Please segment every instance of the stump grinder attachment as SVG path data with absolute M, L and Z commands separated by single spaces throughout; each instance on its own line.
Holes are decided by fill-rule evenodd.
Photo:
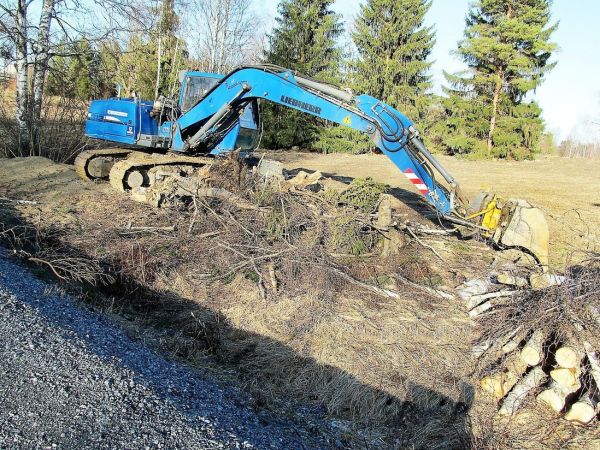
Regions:
M 471 210 L 479 211 L 467 217 L 471 220 L 480 218 L 479 224 L 483 229 L 482 235 L 490 239 L 500 248 L 517 248 L 525 251 L 535 257 L 544 271 L 548 268 L 549 245 L 549 229 L 543 212 L 526 201 L 521 199 L 510 199 L 505 201 L 493 194 L 486 193 L 479 196 L 471 205 Z

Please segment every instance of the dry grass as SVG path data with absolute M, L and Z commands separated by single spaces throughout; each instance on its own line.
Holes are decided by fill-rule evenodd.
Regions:
M 174 356 L 242 386 L 254 399 L 257 408 L 274 408 L 283 414 L 292 413 L 289 401 L 319 405 L 344 433 L 346 445 L 361 448 L 514 448 L 516 442 L 543 449 L 546 441 L 529 437 L 490 421 L 493 407 L 477 396 L 474 360 L 469 357 L 470 342 L 478 335 L 457 301 L 435 298 L 394 278 L 394 273 L 432 286 L 452 285 L 485 269 L 492 252 L 478 243 L 463 243 L 451 238 L 427 239 L 447 261 L 443 263 L 408 236 L 399 254 L 389 258 L 365 255 L 333 258 L 328 253 L 341 250 L 330 242 L 332 222 L 322 219 L 332 206 L 305 194 L 284 194 L 260 189 L 253 178 L 222 176 L 238 180 L 227 187 L 271 209 L 265 212 L 243 211 L 223 202 L 207 201 L 185 209 L 156 209 L 130 200 L 106 186 L 80 182 L 71 169 L 39 158 L 0 160 L 0 196 L 39 201 L 38 205 L 12 205 L 12 209 L 26 222 L 42 229 L 52 224 L 67 232 L 60 239 L 70 248 L 110 265 L 118 283 L 96 290 L 83 289 L 84 298 L 119 318 L 142 339 Z M 338 272 L 400 292 L 399 298 L 386 298 L 350 284 Z M 175 226 L 176 231 L 124 232 L 128 223 L 150 227 Z M 337 205 L 345 215 L 363 217 L 365 213 Z M 407 207 L 399 215 L 416 219 L 418 213 Z M 272 283 L 270 266 L 275 269 L 277 288 Z

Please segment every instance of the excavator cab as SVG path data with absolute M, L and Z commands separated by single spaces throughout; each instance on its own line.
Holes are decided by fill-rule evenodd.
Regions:
M 235 150 L 240 150 L 246 152 L 251 152 L 257 147 L 260 136 L 259 123 L 258 103 L 255 99 L 247 105 L 236 119 L 235 122 L 230 124 L 231 129 L 223 138 L 223 139 L 212 148 L 210 153 L 215 154 L 219 154 Z M 179 97 L 179 107 L 181 114 L 184 114 L 201 101 L 219 82 L 224 76 L 219 74 L 215 74 L 196 71 L 181 71 L 180 78 L 181 85 Z
M 223 77 L 222 75 L 193 71 L 182 71 L 179 76 L 181 84 L 179 95 L 179 107 L 182 114 L 187 112 L 203 98 Z

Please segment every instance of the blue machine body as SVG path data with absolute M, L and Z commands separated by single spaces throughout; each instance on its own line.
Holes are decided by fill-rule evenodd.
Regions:
M 153 105 L 152 101 L 141 101 L 133 99 L 122 99 L 113 98 L 105 100 L 95 100 L 90 104 L 85 130 L 86 135 L 93 138 L 108 140 L 134 146 L 141 135 L 158 135 L 158 124 L 150 115 Z
M 85 133 L 88 137 L 135 146 L 169 149 L 175 124 L 169 120 L 162 120 L 158 113 L 153 116 L 154 102 L 135 98 L 112 98 L 103 100 L 95 100 L 91 102 L 85 127 Z M 253 143 L 258 140 L 258 123 L 255 111 L 256 105 L 249 105 L 240 116 L 238 121 L 211 151 L 214 155 L 231 151 L 238 148 L 248 151 L 254 150 Z M 184 74 L 178 99 L 177 109 L 174 113 L 175 118 L 179 117 L 190 109 L 211 89 L 222 79 L 223 75 L 193 71 L 189 71 Z

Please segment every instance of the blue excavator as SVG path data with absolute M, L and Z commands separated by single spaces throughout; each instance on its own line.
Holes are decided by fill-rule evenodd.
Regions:
M 503 200 L 494 194 L 484 193 L 472 202 L 467 201 L 455 179 L 426 148 L 413 122 L 391 106 L 368 95 L 356 95 L 350 91 L 306 77 L 286 68 L 270 65 L 239 67 L 226 75 L 190 71 L 182 73 L 178 99 L 160 97 L 153 102 L 134 98 L 115 98 L 91 101 L 85 131 L 88 137 L 120 144 L 126 144 L 127 148 L 110 148 L 84 151 L 76 157 L 75 166 L 78 173 L 85 180 L 106 179 L 118 190 L 133 193 L 148 190 L 158 180 L 173 177 L 198 176 L 199 169 L 211 164 L 217 155 L 234 151 L 247 156 L 259 145 L 261 125 L 259 114 L 259 102 L 269 101 L 362 132 L 399 168 L 442 219 L 470 230 L 486 238 L 497 248 L 520 248 L 534 256 L 542 267 L 547 267 L 549 231 L 543 213 L 523 200 Z

